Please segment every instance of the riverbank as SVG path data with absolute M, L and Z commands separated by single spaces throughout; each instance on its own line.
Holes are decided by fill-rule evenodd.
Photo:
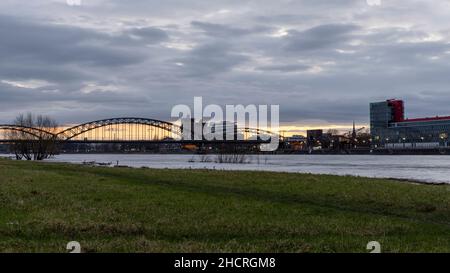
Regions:
M 380 241 L 383 252 L 450 252 L 450 186 L 425 185 L 402 183 L 392 180 L 340 176 L 238 171 L 140 169 L 92 167 L 57 163 L 41 163 L 0 160 L 0 252 L 64 252 L 68 241 L 79 241 L 84 252 L 365 252 L 368 241 Z
M 450 183 L 450 162 L 441 156 L 393 156 L 371 155 L 246 155 L 245 164 L 236 164 L 216 163 L 219 159 L 217 155 L 173 155 L 161 154 L 157 155 L 149 154 L 134 155 L 120 154 L 74 154 L 72 155 L 59 155 L 49 161 L 51 162 L 74 163 L 81 164 L 85 162 L 114 163 L 135 168 L 145 167 L 159 169 L 165 168 L 174 169 L 200 169 L 242 171 L 259 171 L 298 173 L 325 174 L 346 176 L 347 175 L 375 178 L 380 178 L 419 181 L 423 183 Z

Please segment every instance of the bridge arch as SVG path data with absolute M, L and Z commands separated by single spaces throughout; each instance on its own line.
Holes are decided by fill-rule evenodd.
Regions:
M 161 129 L 165 131 L 173 134 L 178 137 L 181 137 L 182 133 L 181 127 L 175 124 L 168 122 L 154 119 L 142 118 L 128 117 L 123 118 L 118 118 L 106 119 L 88 122 L 83 124 L 74 126 L 63 131 L 58 133 L 57 136 L 61 139 L 65 141 L 69 141 L 76 137 L 94 130 L 104 127 L 112 126 L 117 125 L 125 125 L 129 124 L 149 126 Z
M 12 131 L 21 132 L 34 137 L 38 139 L 43 137 L 41 136 L 45 135 L 51 138 L 56 138 L 56 134 L 54 134 L 45 130 L 37 128 L 30 127 L 17 125 L 0 124 L 0 131 Z
M 116 125 L 124 132 L 120 133 L 116 131 L 119 137 L 112 140 L 123 140 L 120 136 L 120 134 L 128 135 L 128 130 L 133 130 L 133 126 L 127 127 L 127 125 L 138 125 L 149 126 L 161 129 L 158 133 L 164 132 L 163 136 L 169 136 L 176 139 L 182 139 L 182 127 L 170 122 L 160 120 L 145 118 L 125 117 L 123 118 L 116 118 L 93 121 L 74 126 L 57 133 L 53 133 L 37 128 L 8 124 L 0 125 L 0 131 L 16 131 L 24 133 L 34 137 L 37 139 L 47 136 L 46 138 L 53 138 L 62 141 L 68 141 L 73 140 L 79 136 L 85 134 L 89 136 L 88 133 L 97 129 L 104 127 L 105 129 L 109 126 L 112 126 L 108 129 L 114 130 L 114 126 Z M 244 135 L 244 140 L 258 140 L 260 135 L 268 135 L 271 137 L 276 137 L 282 141 L 282 137 L 278 134 L 270 131 L 253 128 L 247 128 L 237 127 L 237 133 Z M 158 139 L 156 137 L 151 140 L 163 140 L 162 138 Z M 85 140 L 94 140 L 89 137 L 88 136 Z M 137 127 L 139 128 L 149 130 L 145 127 Z M 145 136 L 143 140 L 149 140 Z M 150 132 L 158 131 L 151 129 Z M 149 133 L 147 137 L 151 134 Z

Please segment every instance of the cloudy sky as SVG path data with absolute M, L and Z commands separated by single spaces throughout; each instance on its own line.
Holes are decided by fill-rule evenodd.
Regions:
M 72 123 L 119 116 L 133 116 L 168 119 L 173 104 L 192 104 L 194 96 L 203 96 L 205 103 L 222 104 L 280 104 L 282 124 L 290 129 L 309 127 L 346 127 L 354 120 L 361 124 L 368 123 L 368 102 L 400 97 L 406 100 L 408 117 L 450 115 L 450 0 L 222 0 L 218 1 L 206 0 L 82 0 L 80 6 L 67 5 L 68 0 L 1 0 L 0 5 L 0 123 L 7 123 L 20 112 L 32 112 L 50 115 L 62 123 Z

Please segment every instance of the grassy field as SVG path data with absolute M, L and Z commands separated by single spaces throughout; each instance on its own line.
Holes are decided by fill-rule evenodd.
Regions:
M 91 167 L 62 164 L 36 163 L 0 160 L 0 252 L 65 252 L 67 241 L 80 241 L 84 252 L 368 252 L 365 247 L 369 241 L 380 241 L 383 252 L 450 252 L 450 186 L 422 185 L 395 181 L 361 178 L 295 174 L 193 170 L 170 170 L 126 169 Z

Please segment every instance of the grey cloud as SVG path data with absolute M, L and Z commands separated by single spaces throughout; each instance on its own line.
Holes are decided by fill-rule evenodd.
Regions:
M 31 2 L 0 1 L 0 11 L 11 16 L 0 15 L 0 80 L 24 81 L 33 79 L 49 81 L 60 93 L 47 93 L 50 88 L 26 89 L 0 84 L 0 121 L 6 121 L 16 112 L 45 110 L 62 120 L 75 122 L 120 115 L 137 115 L 166 119 L 173 105 L 180 103 L 189 104 L 194 96 L 203 96 L 208 103 L 280 104 L 283 122 L 303 124 L 308 120 L 350 124 L 354 118 L 358 123 L 368 123 L 368 102 L 394 97 L 406 99 L 409 116 L 429 116 L 449 113 L 450 59 L 450 34 L 445 23 L 448 18 L 444 1 L 382 1 L 381 7 L 369 7 L 364 0 L 348 0 L 328 1 L 324 0 L 274 1 L 265 0 L 185 1 L 181 0 L 155 1 L 87 1 L 81 9 L 45 0 Z M 81 91 L 90 83 L 119 88 L 116 92 L 96 91 L 87 94 Z
M 92 31 L 75 27 L 54 25 L 31 22 L 26 19 L 20 19 L 4 16 L 0 16 L 0 35 L 2 39 L 0 46 L 0 57 L 3 61 L 18 62 L 26 60 L 39 63 L 56 65 L 67 63 L 78 63 L 86 65 L 97 65 L 101 66 L 124 65 L 135 63 L 140 61 L 143 57 L 133 52 L 127 51 L 109 44 L 112 39 L 110 36 Z
M 179 59 L 177 61 L 183 63 L 182 69 L 187 75 L 199 77 L 204 76 L 211 76 L 219 73 L 223 73 L 229 71 L 234 67 L 248 60 L 246 56 L 233 52 L 232 47 L 226 44 L 221 43 L 219 44 L 209 44 L 196 48 L 189 52 L 186 56 Z
M 208 23 L 209 22 L 192 21 L 191 25 L 202 30 L 207 34 L 212 36 L 221 37 L 230 37 L 244 35 L 254 34 L 264 32 L 269 30 L 271 28 L 261 26 L 257 26 L 249 29 L 230 26 L 220 24 Z
M 302 31 L 290 30 L 287 39 L 288 42 L 286 48 L 287 50 L 296 51 L 312 51 L 331 47 L 342 44 L 348 41 L 351 37 L 351 33 L 359 29 L 359 27 L 355 25 L 337 24 L 330 24 L 328 25 L 322 25 L 318 26 Z
M 145 39 L 146 42 L 154 44 L 168 40 L 169 38 L 168 34 L 164 31 L 158 28 L 152 27 L 146 27 L 144 28 L 134 28 L 127 31 L 126 33 L 137 36 L 143 39 Z
M 298 64 L 287 64 L 283 65 L 272 65 L 259 67 L 256 69 L 263 71 L 269 71 L 288 72 L 292 72 L 305 71 L 312 68 L 310 66 Z

